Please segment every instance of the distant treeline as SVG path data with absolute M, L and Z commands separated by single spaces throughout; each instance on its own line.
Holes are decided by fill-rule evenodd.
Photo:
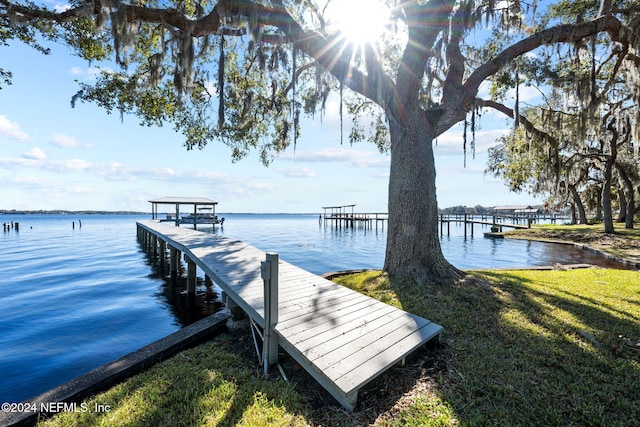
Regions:
M 148 214 L 147 212 L 125 211 L 109 211 L 87 210 L 74 211 L 64 210 L 4 210 L 0 209 L 0 215 L 22 215 L 35 214 L 58 215 L 88 215 L 105 214 L 128 215 L 135 215 Z
M 487 214 L 491 214 L 495 213 L 494 207 L 486 207 L 479 205 L 474 207 L 470 207 L 459 205 L 460 206 L 455 206 L 444 208 L 439 209 L 439 212 L 447 214 L 457 213 L 478 214 L 478 215 Z

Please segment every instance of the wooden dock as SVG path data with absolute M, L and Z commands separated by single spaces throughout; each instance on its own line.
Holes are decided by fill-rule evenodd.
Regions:
M 195 269 L 196 265 L 223 290 L 228 304 L 238 306 L 262 329 L 264 340 L 263 358 L 266 366 L 276 363 L 278 346 L 287 352 L 341 404 L 348 410 L 353 410 L 360 389 L 418 348 L 441 334 L 442 326 L 346 288 L 279 259 L 276 254 L 268 254 L 244 242 L 154 221 L 139 221 L 138 236 L 142 246 L 160 262 L 170 262 L 173 270 L 180 251 L 186 257 L 190 279 L 189 292 L 195 292 Z M 166 250 L 170 251 L 170 261 L 166 260 Z
M 371 230 L 374 226 L 377 231 L 379 223 L 383 229 L 385 224 L 388 220 L 388 213 L 358 213 L 354 212 L 355 203 L 352 205 L 346 205 L 322 207 L 324 213 L 320 215 L 320 220 L 325 226 L 328 224 L 332 227 L 337 229 L 344 228 L 351 228 L 360 227 Z
M 524 229 L 531 228 L 531 224 L 535 221 L 536 217 L 532 215 L 530 216 L 513 216 L 488 214 L 480 215 L 461 213 L 463 214 L 439 214 L 438 220 L 440 225 L 440 234 L 444 237 L 444 227 L 446 223 L 448 237 L 450 234 L 450 223 L 456 223 L 463 224 L 464 228 L 464 237 L 467 238 L 467 226 L 469 226 L 471 237 L 474 237 L 474 225 L 481 225 L 485 226 L 496 227 L 500 233 L 503 231 L 503 227 L 518 229 Z

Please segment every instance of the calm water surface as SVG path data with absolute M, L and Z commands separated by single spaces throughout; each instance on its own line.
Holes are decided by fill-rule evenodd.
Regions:
M 202 283 L 198 287 L 197 305 L 187 303 L 182 285 L 174 286 L 154 271 L 136 241 L 136 220 L 149 219 L 149 215 L 0 215 L 0 222 L 19 222 L 20 231 L 3 232 L 0 269 L 0 402 L 25 400 L 160 338 L 219 309 L 219 296 L 215 287 Z M 338 270 L 382 267 L 387 235 L 381 227 L 377 230 L 324 228 L 316 215 L 296 215 L 228 214 L 223 228 L 213 232 L 246 241 L 265 251 L 278 252 L 282 259 L 318 274 Z M 452 236 L 441 239 L 444 254 L 458 268 L 499 268 L 570 263 L 601 263 L 606 261 L 590 253 L 567 246 L 512 240 L 464 239 L 461 227 L 452 227 Z M 202 226 L 201 231 L 212 232 L 210 227 Z M 481 235 L 482 229 L 478 228 L 475 236 Z

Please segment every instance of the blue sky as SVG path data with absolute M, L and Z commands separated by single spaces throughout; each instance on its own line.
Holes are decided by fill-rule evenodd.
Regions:
M 163 128 L 142 128 L 134 116 L 109 115 L 93 104 L 79 104 L 72 110 L 70 100 L 78 86 L 74 80 L 89 81 L 93 78 L 91 65 L 73 56 L 67 47 L 52 45 L 52 55 L 45 56 L 18 43 L 8 47 L 0 47 L 0 66 L 14 73 L 13 85 L 3 87 L 0 94 L 0 209 L 132 210 L 150 211 L 149 199 L 167 196 L 189 196 L 206 197 L 219 201 L 218 212 L 320 212 L 322 206 L 356 204 L 356 212 L 386 212 L 389 165 L 389 157 L 367 143 L 341 145 L 337 103 L 330 104 L 324 121 L 305 120 L 295 153 L 290 149 L 265 168 L 254 155 L 232 164 L 229 148 L 220 143 L 211 143 L 205 149 L 189 151 L 182 145 L 181 135 L 174 132 L 170 126 Z M 441 136 L 436 147 L 437 187 L 439 207 L 541 203 L 530 195 L 510 193 L 502 181 L 484 174 L 487 149 L 512 125 L 500 114 L 484 113 L 477 137 L 476 158 L 463 167 L 462 128 L 458 127 Z

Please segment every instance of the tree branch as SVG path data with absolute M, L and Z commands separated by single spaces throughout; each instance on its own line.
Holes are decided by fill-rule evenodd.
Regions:
M 446 53 L 448 65 L 448 70 L 443 87 L 443 99 L 451 100 L 453 101 L 452 97 L 460 98 L 460 94 L 455 90 L 462 86 L 465 68 L 465 59 L 462 54 L 460 48 L 460 44 L 463 37 L 465 29 L 463 24 L 464 20 L 464 14 L 469 12 L 466 8 L 460 7 L 456 12 L 451 24 L 450 37 L 447 44 Z
M 472 73 L 464 84 L 465 94 L 467 98 L 466 102 L 471 102 L 483 82 L 502 68 L 508 63 L 516 58 L 547 44 L 576 42 L 590 36 L 603 32 L 607 32 L 612 40 L 633 46 L 636 37 L 633 32 L 612 15 L 606 15 L 593 21 L 576 24 L 562 25 L 541 31 L 512 45 L 500 53 L 492 60 L 480 66 Z
M 432 48 L 439 34 L 448 29 L 450 16 L 456 1 L 446 0 L 432 0 L 423 5 L 413 1 L 403 4 L 404 20 L 408 28 L 409 39 L 401 60 L 396 81 L 402 83 L 399 87 L 399 96 L 403 103 L 415 103 L 419 100 L 416 95 L 420 92 L 425 68 L 427 63 L 433 55 Z
M 535 136 L 543 141 L 549 141 L 555 146 L 559 146 L 559 141 L 553 136 L 539 129 L 524 115 L 519 115 L 519 123 L 524 127 L 526 131 Z M 476 105 L 483 107 L 492 108 L 504 114 L 510 118 L 514 119 L 514 110 L 502 104 L 492 100 L 485 100 L 478 98 L 475 99 Z
M 35 19 L 45 19 L 60 23 L 70 22 L 79 18 L 89 16 L 95 13 L 92 3 L 86 3 L 76 7 L 60 12 L 54 12 L 47 9 L 27 7 L 13 3 L 7 0 L 0 0 L 0 4 L 6 8 L 8 15 L 13 17 L 17 23 L 25 23 Z

